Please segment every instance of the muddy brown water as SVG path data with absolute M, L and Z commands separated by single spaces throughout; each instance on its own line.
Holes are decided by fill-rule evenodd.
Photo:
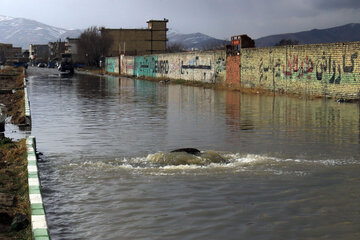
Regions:
M 52 239 L 360 239 L 360 143 L 359 104 L 339 104 L 331 100 L 309 100 L 276 96 L 245 95 L 238 92 L 212 90 L 186 86 L 161 84 L 132 79 L 78 75 L 71 77 L 60 77 L 56 71 L 29 69 L 28 85 L 33 125 L 32 134 L 36 136 L 38 150 L 42 153 L 39 169 L 49 227 Z M 172 164 L 168 153 L 175 148 L 195 147 L 203 151 L 214 151 L 225 158 L 226 162 L 184 165 Z M 152 159 L 162 157 L 160 165 Z

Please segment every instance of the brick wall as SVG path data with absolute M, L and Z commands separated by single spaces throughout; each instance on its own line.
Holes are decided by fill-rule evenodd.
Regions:
M 352 98 L 359 98 L 360 84 L 360 42 L 345 43 L 319 44 L 274 47 L 253 49 L 241 49 L 241 86 L 245 88 L 259 87 L 266 90 L 293 93 L 304 93 L 312 95 Z
M 238 55 L 234 56 L 228 56 L 226 60 L 226 84 L 236 87 L 240 86 L 240 56 Z
M 159 77 L 217 83 L 226 83 L 231 86 L 235 87 L 263 89 L 264 90 L 285 93 L 307 94 L 312 95 L 351 98 L 360 98 L 360 42 L 352 42 L 348 43 L 317 44 L 275 47 L 242 49 L 239 56 L 226 56 L 225 51 L 187 52 L 183 53 L 159 54 L 131 57 L 121 57 L 120 66 L 121 73 L 129 75 Z

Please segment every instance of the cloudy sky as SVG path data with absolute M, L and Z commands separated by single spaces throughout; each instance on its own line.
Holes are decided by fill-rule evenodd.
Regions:
M 316 28 L 320 29 L 342 25 L 349 23 L 360 23 L 360 0 L 179 0 L 175 1 L 169 0 L 62 0 L 58 1 L 40 0 L 0 0 L 0 15 L 33 19 L 56 27 L 85 29 L 90 26 L 104 26 L 110 28 L 147 28 L 146 20 L 169 18 L 168 28 L 183 33 L 201 32 L 220 39 L 230 38 L 230 36 L 245 33 L 254 38 L 275 34 L 302 31 Z

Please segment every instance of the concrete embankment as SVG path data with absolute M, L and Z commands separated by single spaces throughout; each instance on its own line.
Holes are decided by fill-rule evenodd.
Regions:
M 42 199 L 38 168 L 37 166 L 36 145 L 35 137 L 31 136 L 26 139 L 27 151 L 27 162 L 28 162 L 27 166 L 28 176 L 29 194 L 31 214 L 31 222 L 33 238 L 36 240 L 39 239 L 43 240 L 50 239 L 44 207 Z

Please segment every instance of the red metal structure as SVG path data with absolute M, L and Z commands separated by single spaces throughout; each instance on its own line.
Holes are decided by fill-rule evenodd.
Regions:
M 242 35 L 236 35 L 231 37 L 231 45 L 228 45 L 227 48 L 227 53 L 230 55 L 237 55 L 240 51 L 241 48 L 253 48 L 255 47 L 255 43 L 253 39 L 251 39 L 248 35 L 244 34 Z

